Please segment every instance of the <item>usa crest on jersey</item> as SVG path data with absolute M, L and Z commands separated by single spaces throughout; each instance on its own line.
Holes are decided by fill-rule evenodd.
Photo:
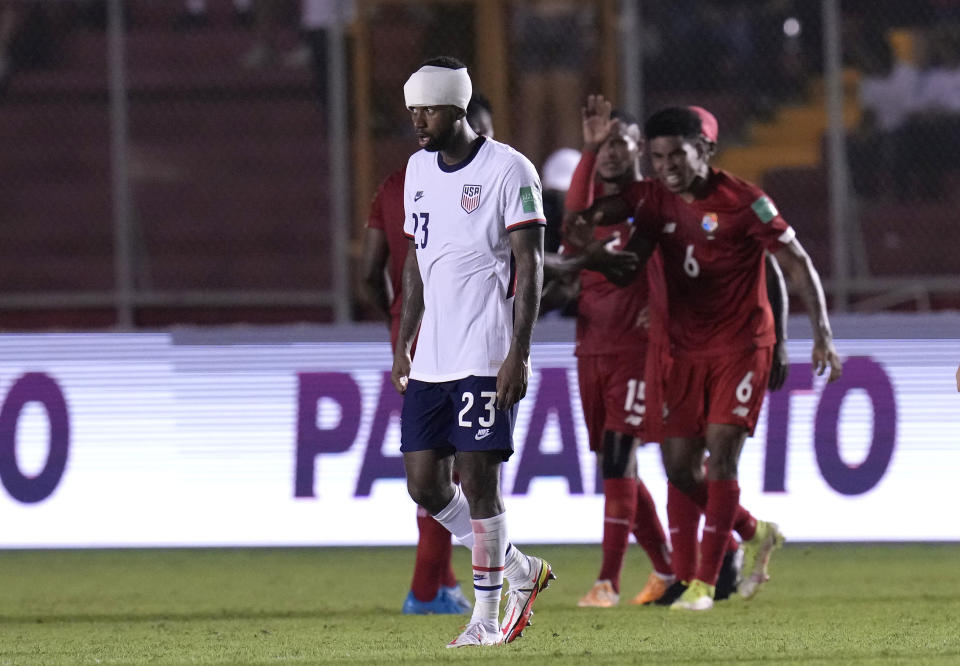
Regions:
M 463 188 L 461 200 L 461 206 L 467 214 L 471 213 L 478 208 L 480 202 L 481 186 L 479 185 L 464 185 Z

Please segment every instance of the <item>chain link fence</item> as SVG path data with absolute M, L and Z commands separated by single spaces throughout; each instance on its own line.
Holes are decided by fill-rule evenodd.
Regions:
M 600 91 L 640 118 L 666 105 L 698 103 L 720 119 L 720 151 L 714 163 L 764 187 L 796 229 L 825 279 L 832 306 L 840 310 L 960 308 L 960 237 L 950 227 L 960 190 L 960 0 L 803 0 L 15 0 L 0 2 L 0 200 L 4 211 L 1 308 L 7 328 L 155 327 L 183 323 L 347 321 L 365 314 L 352 288 L 362 232 L 372 194 L 384 177 L 401 166 L 416 146 L 402 99 L 402 83 L 424 58 L 447 53 L 469 64 L 476 86 L 492 103 L 496 138 L 515 145 L 540 167 L 556 149 L 580 147 L 579 109 L 585 94 Z

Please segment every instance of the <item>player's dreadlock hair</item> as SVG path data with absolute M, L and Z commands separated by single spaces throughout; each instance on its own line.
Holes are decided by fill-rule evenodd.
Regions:
M 702 133 L 702 125 L 700 117 L 687 107 L 670 107 L 659 111 L 650 116 L 644 125 L 644 135 L 648 141 L 661 136 L 680 136 L 692 140 L 698 139 Z
M 449 56 L 438 56 L 429 59 L 421 63 L 418 68 L 426 66 L 430 66 L 441 67 L 451 69 L 459 69 L 466 68 L 466 65 L 456 58 Z

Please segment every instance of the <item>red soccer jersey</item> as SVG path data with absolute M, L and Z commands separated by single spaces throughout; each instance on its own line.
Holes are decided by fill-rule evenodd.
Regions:
M 403 196 L 405 176 L 405 168 L 401 168 L 390 175 L 380 186 L 373 201 L 367 227 L 376 229 L 380 229 L 385 233 L 389 251 L 387 270 L 391 284 L 393 296 L 390 306 L 390 314 L 395 320 L 401 314 L 402 304 L 402 272 L 410 241 L 403 233 L 405 214 Z
M 611 354 L 642 350 L 647 342 L 647 329 L 636 324 L 641 312 L 648 302 L 648 285 L 646 273 L 639 270 L 630 285 L 620 287 L 607 280 L 602 274 L 594 271 L 584 270 L 580 272 L 580 290 L 578 298 L 578 310 L 575 354 L 579 356 Z M 633 230 L 633 224 L 625 223 L 616 226 L 596 228 L 594 238 L 605 238 L 616 231 L 620 231 L 620 238 L 612 248 L 620 250 L 626 244 Z
M 648 302 L 649 288 L 646 274 L 640 271 L 629 285 L 620 288 L 598 272 L 583 269 L 580 273 L 580 290 L 578 298 L 575 355 L 582 356 L 617 354 L 625 352 L 643 352 L 648 341 L 647 328 L 636 325 L 639 315 Z M 568 210 L 582 210 L 591 206 L 594 199 L 602 195 L 602 184 L 595 181 L 594 168 L 596 153 L 584 150 L 565 199 Z M 619 232 L 620 238 L 612 247 L 621 251 L 635 229 L 631 220 L 619 224 L 594 228 L 593 239 L 608 238 Z M 635 202 L 649 186 L 645 181 L 631 183 L 630 190 L 621 194 Z
M 636 232 L 658 244 L 662 253 L 667 290 L 669 335 L 674 353 L 689 355 L 715 355 L 757 346 L 771 346 L 776 342 L 772 312 L 766 296 L 764 250 L 775 252 L 795 238 L 795 232 L 778 213 L 774 204 L 759 188 L 724 171 L 710 169 L 707 195 L 688 204 L 659 184 L 645 196 L 632 199 L 637 205 L 635 213 Z

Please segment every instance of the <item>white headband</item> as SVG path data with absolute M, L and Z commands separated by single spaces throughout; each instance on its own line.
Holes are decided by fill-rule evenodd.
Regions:
M 472 95 L 472 84 L 466 68 L 453 69 L 435 66 L 424 66 L 412 74 L 404 85 L 404 91 L 405 103 L 407 107 L 453 105 L 465 111 Z

